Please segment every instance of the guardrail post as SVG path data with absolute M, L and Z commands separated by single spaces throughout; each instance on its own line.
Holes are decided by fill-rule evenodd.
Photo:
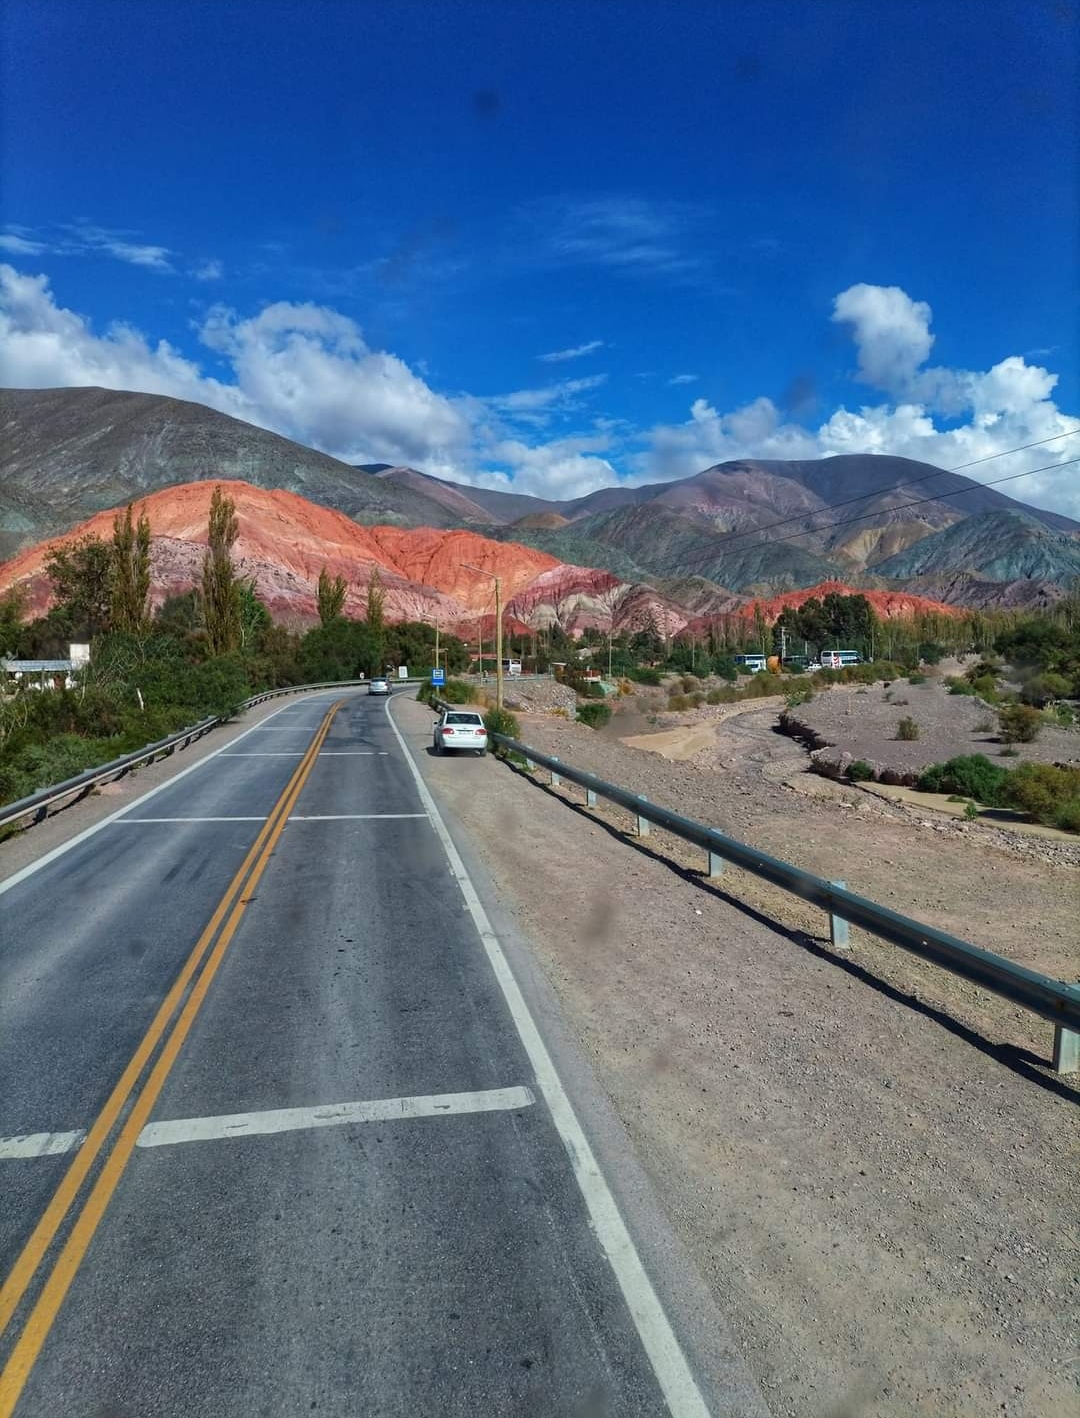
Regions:
M 831 942 L 834 947 L 849 948 L 849 924 L 847 920 L 830 911 L 830 932 Z M 834 880 L 829 884 L 842 889 L 846 889 L 846 882 L 842 880 Z
M 589 807 L 596 807 L 598 799 L 596 791 L 591 788 L 586 788 L 586 805 Z
M 560 774 L 553 768 L 551 771 L 551 786 L 560 786 L 562 781 Z M 553 756 L 553 762 L 559 762 L 558 756 Z
M 531 772 L 535 771 L 536 765 L 532 759 L 526 757 L 525 761 L 525 765 L 528 771 Z
M 1053 1058 L 1053 1067 L 1056 1072 L 1062 1074 L 1070 1074 L 1080 1071 L 1080 1033 L 1068 1029 L 1060 1025 L 1056 1025 L 1054 1035 Z
M 726 865 L 724 858 L 717 853 L 710 850 L 708 853 L 708 873 L 709 879 L 716 879 L 722 876 Z
M 651 826 L 650 822 L 639 814 L 637 817 L 637 835 L 640 837 L 648 837 L 650 834 Z M 638 793 L 637 797 L 640 802 L 648 802 L 647 796 Z

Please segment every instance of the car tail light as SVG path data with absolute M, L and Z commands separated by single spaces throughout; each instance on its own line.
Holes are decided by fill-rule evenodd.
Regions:
M 483 737 L 487 737 L 487 732 L 485 728 L 481 727 L 476 730 L 479 736 Z
M 454 732 L 453 728 L 444 726 L 442 730 L 444 735 L 452 735 Z

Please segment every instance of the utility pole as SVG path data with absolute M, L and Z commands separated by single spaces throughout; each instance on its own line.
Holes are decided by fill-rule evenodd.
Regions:
M 612 634 L 609 628 L 608 637 L 608 664 L 607 668 L 608 680 L 610 681 L 612 677 Z
M 503 636 L 501 598 L 501 578 L 494 573 L 469 563 L 460 563 L 461 568 L 472 570 L 493 580 L 495 585 L 496 647 L 496 706 L 500 711 L 503 707 Z

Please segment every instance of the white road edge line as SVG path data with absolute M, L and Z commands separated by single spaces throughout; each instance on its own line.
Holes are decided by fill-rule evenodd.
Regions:
M 407 743 L 390 714 L 388 702 L 386 714 L 412 774 L 422 802 L 441 841 L 535 1074 L 536 1080 L 567 1153 L 598 1240 L 612 1268 L 672 1418 L 710 1418 L 709 1411 L 682 1350 L 564 1088 L 479 897 L 434 800 L 417 767 Z
M 62 1154 L 76 1149 L 82 1142 L 86 1134 L 84 1128 L 74 1131 L 17 1135 L 0 1138 L 0 1159 L 29 1159 Z
M 148 1124 L 140 1134 L 136 1145 L 143 1148 L 354 1124 L 522 1109 L 535 1103 L 535 1096 L 526 1086 L 465 1093 L 406 1097 L 175 1120 Z
M 169 788 L 191 773 L 196 771 L 218 756 L 223 756 L 228 748 L 244 739 L 263 725 L 255 725 L 240 734 L 228 744 L 211 752 L 174 775 L 167 781 L 156 786 L 100 821 L 92 825 L 31 863 L 0 881 L 0 896 L 123 816 L 134 808 Z M 326 703 L 325 694 L 322 698 L 309 700 L 305 703 Z M 273 718 L 284 710 L 278 709 L 267 717 Z

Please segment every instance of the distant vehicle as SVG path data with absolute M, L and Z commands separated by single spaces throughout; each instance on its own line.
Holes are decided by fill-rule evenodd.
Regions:
M 733 657 L 736 667 L 747 673 L 765 672 L 767 665 L 766 657 L 762 654 L 738 654 Z
M 514 659 L 504 659 L 502 663 L 503 674 L 515 676 L 522 674 L 522 664 L 520 660 Z
M 368 695 L 388 696 L 390 692 L 388 680 L 384 677 L 378 676 L 373 678 L 369 681 L 368 688 Z
M 476 711 L 458 710 L 447 710 L 442 713 L 433 729 L 433 747 L 437 755 L 450 751 L 471 750 L 483 755 L 487 753 L 488 739 L 482 715 Z
M 837 669 L 862 663 L 862 657 L 856 652 L 852 650 L 831 650 L 822 652 L 821 663 L 823 668 Z

